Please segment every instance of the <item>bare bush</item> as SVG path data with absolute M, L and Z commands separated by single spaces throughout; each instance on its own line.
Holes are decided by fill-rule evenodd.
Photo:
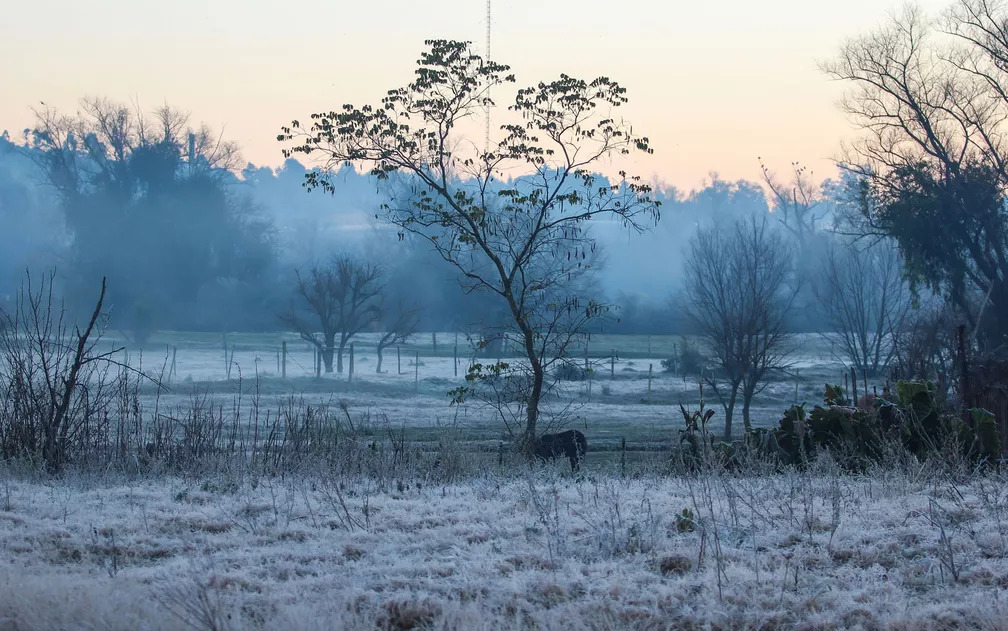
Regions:
M 104 278 L 94 310 L 83 329 L 72 322 L 62 301 L 53 295 L 54 273 L 49 273 L 36 285 L 28 273 L 15 299 L 12 312 L 0 311 L 0 457 L 21 458 L 43 465 L 51 472 L 59 472 L 72 459 L 91 453 L 101 442 L 107 449 L 113 429 L 109 426 L 109 413 L 116 401 L 117 387 L 128 381 L 128 373 L 110 370 L 118 364 L 112 358 L 120 349 L 101 352 L 96 349 L 107 321 L 107 315 L 102 311 L 106 287 Z M 123 426 L 117 422 L 118 442 L 123 447 L 136 437 L 125 435 Z

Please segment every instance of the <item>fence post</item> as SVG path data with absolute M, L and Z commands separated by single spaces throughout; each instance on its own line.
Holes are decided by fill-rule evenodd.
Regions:
M 625 467 L 626 465 L 626 441 L 625 437 L 621 437 L 621 457 L 620 461 L 621 465 L 621 477 L 625 477 L 626 473 Z
M 436 332 L 431 333 L 432 337 L 432 341 L 433 353 L 436 354 L 437 352 L 437 339 Z
M 286 378 L 286 374 L 287 354 L 288 354 L 286 341 L 282 341 L 282 352 L 281 376 L 284 380 Z
M 348 383 L 352 383 L 353 379 L 354 371 L 354 344 L 350 342 L 349 349 L 349 364 L 348 379 Z
M 417 350 L 415 358 L 415 391 L 418 392 L 419 386 L 419 376 L 418 378 L 419 370 L 419 353 Z
M 651 401 L 652 382 L 653 372 L 653 363 L 649 363 L 648 385 L 647 396 L 647 402 L 650 403 Z
M 855 368 L 852 365 L 850 369 L 851 389 L 852 396 L 851 405 L 856 406 L 858 401 L 857 388 L 857 381 Z
M 615 361 L 616 349 L 613 348 L 611 351 L 611 379 L 614 379 L 614 369 Z
M 401 367 L 401 346 L 397 345 L 397 374 L 402 374 Z
M 453 349 L 453 354 L 454 376 L 458 378 L 458 347 L 457 332 L 456 334 L 455 341 Z
M 177 346 L 173 346 L 172 355 L 172 361 L 170 374 L 170 378 L 177 376 L 176 364 Z

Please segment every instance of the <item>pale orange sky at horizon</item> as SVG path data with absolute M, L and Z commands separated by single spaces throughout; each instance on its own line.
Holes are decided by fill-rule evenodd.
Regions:
M 347 103 L 377 103 L 388 89 L 408 83 L 425 38 L 471 39 L 480 51 L 484 47 L 486 3 L 481 0 L 420 3 L 406 0 L 365 3 L 331 2 L 295 14 L 282 3 L 259 0 L 178 1 L 172 5 L 148 1 L 100 0 L 91 4 L 59 0 L 45 4 L 46 16 L 38 18 L 39 5 L 24 3 L 2 9 L 6 19 L 0 22 L 0 127 L 18 139 L 33 122 L 32 108 L 42 101 L 63 111 L 74 112 L 81 97 L 96 96 L 139 105 L 146 112 L 166 103 L 191 112 L 193 123 L 205 122 L 239 144 L 246 161 L 275 167 L 284 160 L 275 137 L 280 126 Z M 854 137 L 853 129 L 836 105 L 844 89 L 819 70 L 818 64 L 834 56 L 844 40 L 881 24 L 902 2 L 855 0 L 832 5 L 796 0 L 724 0 L 714 3 L 624 0 L 615 12 L 602 0 L 540 3 L 531 0 L 493 1 L 491 58 L 511 65 L 520 86 L 551 79 L 563 72 L 584 78 L 606 75 L 625 85 L 630 102 L 621 112 L 638 133 L 649 135 L 655 155 L 635 161 L 636 173 L 687 190 L 701 186 L 712 171 L 727 179 L 760 180 L 758 156 L 783 176 L 794 159 L 811 166 L 818 180 L 832 175 L 842 140 Z M 947 0 L 920 1 L 922 9 L 933 14 L 949 5 Z

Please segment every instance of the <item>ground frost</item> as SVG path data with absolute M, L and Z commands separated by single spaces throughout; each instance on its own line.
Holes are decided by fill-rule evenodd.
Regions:
M 424 628 L 656 629 L 694 626 L 774 628 L 1006 628 L 1008 620 L 1003 604 L 1008 578 L 1005 524 L 1005 478 L 993 474 L 961 480 L 922 478 L 914 472 L 846 477 L 826 462 L 811 472 L 745 476 L 706 473 L 692 478 L 588 476 L 572 479 L 547 470 L 509 477 L 487 477 L 450 485 L 404 482 L 382 490 L 368 480 L 311 478 L 257 480 L 254 484 L 174 479 L 35 481 L 11 477 L 4 481 L 0 515 L 0 629 L 167 628 L 229 629 Z

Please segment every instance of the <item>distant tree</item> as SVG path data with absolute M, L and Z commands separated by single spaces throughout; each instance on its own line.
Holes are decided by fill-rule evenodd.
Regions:
M 382 374 L 383 351 L 390 346 L 407 342 L 417 331 L 419 327 L 419 309 L 406 307 L 399 303 L 395 308 L 387 308 L 383 306 L 379 308 L 380 314 L 378 319 L 382 330 L 376 346 L 377 358 L 376 373 Z
M 277 137 L 286 144 L 285 155 L 322 156 L 324 169 L 305 174 L 307 187 L 333 191 L 339 184 L 331 173 L 346 162 L 366 165 L 381 180 L 399 179 L 403 185 L 390 189 L 391 201 L 384 206 L 383 219 L 428 243 L 446 261 L 460 270 L 468 290 L 489 291 L 506 305 L 527 364 L 529 387 L 524 397 L 524 426 L 519 440 L 527 456 L 534 456 L 545 375 L 589 320 L 606 312 L 605 306 L 569 287 L 584 270 L 594 242 L 584 227 L 592 219 L 614 219 L 633 229 L 643 229 L 645 220 L 657 221 L 659 209 L 649 186 L 622 173 L 616 184 L 594 173 L 611 158 L 635 152 L 651 153 L 648 138 L 634 135 L 629 125 L 614 116 L 614 111 L 627 101 L 623 87 L 603 76 L 589 82 L 567 76 L 518 90 L 499 136 L 485 151 L 478 148 L 483 142 L 467 142 L 456 133 L 463 122 L 485 114 L 492 90 L 499 96 L 514 79 L 507 66 L 474 55 L 468 43 L 434 40 L 421 56 L 413 83 L 390 91 L 380 104 L 357 107 L 350 105 L 314 115 L 308 128 L 295 121 Z
M 760 157 L 760 165 L 764 180 L 771 193 L 772 208 L 780 224 L 790 233 L 804 253 L 817 229 L 817 225 L 826 214 L 825 201 L 821 186 L 815 182 L 813 174 L 804 166 L 797 162 L 791 162 L 791 176 L 787 181 L 783 181 L 770 171 Z
M 731 440 L 734 411 L 741 397 L 744 425 L 747 431 L 751 429 L 750 408 L 753 397 L 765 387 L 770 376 L 787 368 L 791 347 L 786 322 L 798 291 L 794 270 L 794 257 L 787 239 L 779 232 L 769 227 L 767 216 L 737 219 L 729 226 L 713 226 L 700 229 L 687 247 L 685 281 L 688 316 L 704 343 L 716 368 L 715 372 L 705 376 L 705 380 L 716 392 L 725 410 L 724 440 Z
M 0 296 L 11 294 L 18 285 L 18 277 L 23 275 L 26 268 L 35 269 L 50 268 L 65 257 L 69 243 L 61 211 L 52 195 L 48 195 L 38 184 L 38 176 L 35 165 L 4 132 L 0 136 L 0 227 L 0 288 Z
M 899 244 L 908 276 L 914 287 L 925 286 L 942 291 L 995 346 L 1004 343 L 1008 330 L 1008 299 L 1008 216 L 1004 202 L 1008 176 L 1008 62 L 1008 6 L 986 0 L 958 0 L 940 17 L 928 20 L 917 7 L 909 6 L 881 27 L 844 45 L 836 59 L 824 65 L 827 73 L 852 85 L 843 106 L 865 135 L 848 149 L 844 166 L 859 177 L 855 193 L 860 204 L 862 233 L 894 237 Z
M 903 277 L 899 250 L 890 239 L 872 244 L 836 243 L 827 249 L 820 281 L 816 286 L 816 309 L 827 329 L 826 334 L 829 339 L 839 339 L 841 357 L 861 375 L 878 376 L 887 370 L 897 351 L 897 339 L 906 321 L 911 305 L 911 294 Z
M 79 112 L 66 116 L 48 107 L 37 111 L 35 127 L 28 131 L 23 151 L 38 165 L 44 180 L 57 194 L 71 237 L 71 282 L 80 288 L 90 287 L 96 278 L 108 275 L 110 290 L 105 302 L 114 306 L 115 320 L 138 333 L 170 325 L 192 325 L 192 312 L 204 309 L 206 296 L 217 297 L 224 292 L 207 290 L 231 283 L 243 285 L 247 293 L 262 292 L 263 279 L 275 256 L 270 225 L 258 218 L 255 205 L 232 191 L 233 169 L 238 163 L 237 149 L 204 126 L 191 128 L 186 115 L 167 106 L 147 115 L 103 99 L 82 100 Z
M 281 315 L 281 321 L 290 326 L 306 341 L 314 345 L 320 353 L 326 373 L 333 373 L 333 354 L 337 354 L 337 372 L 343 373 L 343 352 L 353 336 L 371 326 L 379 317 L 382 273 L 381 267 L 358 261 L 348 256 L 339 256 L 327 265 L 314 265 L 306 278 L 296 269 L 296 298 L 289 309 Z

